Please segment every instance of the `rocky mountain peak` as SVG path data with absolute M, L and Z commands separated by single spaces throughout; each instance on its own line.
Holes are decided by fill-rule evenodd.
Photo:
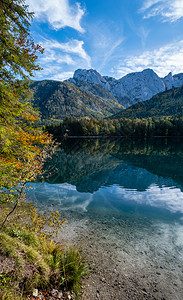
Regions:
M 83 81 L 92 84 L 96 84 L 100 85 L 105 88 L 108 89 L 110 88 L 109 84 L 107 82 L 104 77 L 101 76 L 96 70 L 92 69 L 87 70 L 85 69 L 79 69 L 75 71 L 73 78 L 74 80 L 82 82 Z
M 152 97 L 158 93 L 172 88 L 173 87 L 178 87 L 183 84 L 183 73 L 178 74 L 173 76 L 171 72 L 166 76 L 164 78 L 160 78 L 152 69 L 148 68 L 140 72 L 136 72 L 130 73 L 119 79 L 118 80 L 112 77 L 103 76 L 94 69 L 85 70 L 87 69 L 79 69 L 75 71 L 73 78 L 68 80 L 78 85 L 78 82 L 84 82 L 91 85 L 87 87 L 87 90 L 92 93 L 92 89 L 91 86 L 92 85 L 100 86 L 112 94 L 117 100 L 123 106 L 127 107 L 135 103 L 150 99 Z M 83 88 L 86 89 L 86 88 L 83 84 Z
M 164 81 L 165 86 L 165 90 L 168 90 L 172 88 L 173 79 L 172 74 L 172 72 L 169 72 L 169 74 L 163 78 L 162 79 L 163 83 Z

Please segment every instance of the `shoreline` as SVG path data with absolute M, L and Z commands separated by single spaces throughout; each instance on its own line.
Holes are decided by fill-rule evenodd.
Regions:
M 118 220 L 115 221 L 112 228 L 106 221 L 97 220 L 92 222 L 90 219 L 83 218 L 80 220 L 69 220 L 64 227 L 62 237 L 68 245 L 71 244 L 77 248 L 81 248 L 84 255 L 87 259 L 88 263 L 91 267 L 91 272 L 83 281 L 83 291 L 81 299 L 86 300 L 86 299 L 93 300 L 99 299 L 104 300 L 136 299 L 177 300 L 182 300 L 183 288 L 183 274 L 181 260 L 180 261 L 171 254 L 168 249 L 168 244 L 159 249 L 152 245 L 148 248 L 146 243 L 138 241 L 134 248 L 133 239 L 129 236 L 129 232 L 114 233 L 119 229 Z M 126 230 L 125 225 L 119 224 L 123 231 Z M 120 241 L 116 239 L 121 238 Z

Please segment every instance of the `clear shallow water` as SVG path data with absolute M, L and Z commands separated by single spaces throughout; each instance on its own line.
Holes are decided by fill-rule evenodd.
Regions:
M 85 140 L 70 139 L 62 142 L 61 146 L 49 164 L 54 173 L 43 183 L 33 183 L 29 195 L 30 199 L 34 201 L 39 209 L 46 212 L 54 207 L 70 222 L 66 235 L 78 236 L 80 230 L 88 231 L 86 236 L 90 237 L 86 243 L 94 242 L 103 249 L 108 249 L 116 255 L 119 263 L 119 269 L 125 269 L 127 265 L 133 277 L 134 269 L 139 274 L 146 268 L 149 278 L 153 277 L 158 267 L 161 266 L 160 272 L 164 272 L 164 282 L 168 283 L 165 289 L 176 292 L 169 282 L 176 283 L 177 295 L 174 299 L 181 299 L 180 293 L 183 285 L 183 177 L 183 140 L 174 140 L 156 139 L 150 143 L 127 140 Z
M 34 201 L 40 211 L 45 212 L 54 209 L 58 209 L 63 217 L 67 220 L 59 238 L 67 240 L 79 246 L 83 245 L 91 264 L 97 265 L 103 277 L 110 278 L 106 286 L 106 294 L 111 284 L 115 286 L 116 296 L 112 297 L 110 293 L 103 299 L 123 299 L 126 290 L 118 290 L 115 284 L 116 281 L 125 282 L 124 287 L 132 286 L 132 290 L 141 291 L 144 287 L 149 294 L 144 298 L 143 293 L 138 297 L 130 295 L 131 299 L 153 299 L 182 300 L 183 290 L 183 140 L 165 139 L 156 139 L 150 142 L 146 142 L 121 139 L 116 140 L 76 139 L 69 139 L 63 142 L 49 165 L 52 175 L 45 179 L 44 183 L 39 182 L 31 184 L 34 188 L 30 190 L 28 196 L 30 200 Z M 98 285 L 94 280 L 92 296 L 96 294 L 95 287 L 101 286 L 98 274 Z M 90 295 L 85 298 L 93 299 Z

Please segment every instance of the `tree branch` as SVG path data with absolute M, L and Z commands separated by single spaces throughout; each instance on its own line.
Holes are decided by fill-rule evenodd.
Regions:
M 16 201 L 14 206 L 10 212 L 6 215 L 5 219 L 2 224 L 0 230 L 2 230 L 9 217 L 15 210 L 18 205 L 20 198 L 21 200 L 21 196 L 23 192 L 23 188 L 24 189 L 26 183 L 24 183 L 21 188 L 19 197 L 18 198 Z

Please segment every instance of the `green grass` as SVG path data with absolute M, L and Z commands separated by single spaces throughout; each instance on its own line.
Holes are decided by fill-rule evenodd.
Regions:
M 75 292 L 77 298 L 79 298 L 82 277 L 88 272 L 88 266 L 86 261 L 81 254 L 81 251 L 73 248 L 64 249 L 62 245 L 57 244 L 42 232 L 40 233 L 31 231 L 31 219 L 30 217 L 26 227 L 22 227 L 22 217 L 19 213 L 19 223 L 16 218 L 0 231 L 0 254 L 7 258 L 9 258 L 14 265 L 10 264 L 10 266 L 0 274 L 0 299 L 24 299 L 24 296 L 31 295 L 34 288 L 44 291 L 49 290 L 53 288 L 58 289 L 65 289 Z M 23 214 L 22 207 L 21 210 Z
M 79 295 L 80 289 L 80 285 L 82 277 L 88 273 L 88 268 L 84 259 L 80 252 L 81 251 L 77 251 L 73 248 L 69 248 L 65 253 L 64 252 L 60 258 L 59 264 L 60 278 L 63 280 L 63 284 L 67 286 L 66 287 L 75 291 L 76 295 Z

